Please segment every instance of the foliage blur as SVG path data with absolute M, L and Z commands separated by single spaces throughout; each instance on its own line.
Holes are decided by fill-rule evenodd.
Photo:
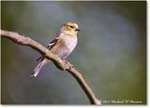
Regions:
M 46 46 L 48 45 L 52 38 L 59 30 L 62 24 L 68 21 L 77 22 L 81 30 L 78 35 L 78 45 L 72 54 L 67 58 L 82 74 L 98 98 L 101 99 L 103 104 L 116 104 L 112 101 L 130 101 L 122 103 L 125 104 L 146 104 L 146 2 L 77 2 L 73 2 L 35 1 L 18 2 L 16 1 L 1 1 L 2 16 L 1 19 L 2 25 L 2 29 L 13 31 L 15 31 L 26 36 L 28 36 Z M 2 59 L 2 104 L 89 104 L 87 97 L 73 77 L 66 72 L 59 71 L 52 63 L 44 67 L 37 78 L 31 78 L 30 75 L 36 65 L 36 60 L 40 55 L 38 52 L 28 47 L 18 45 L 7 39 L 3 38 L 1 39 Z

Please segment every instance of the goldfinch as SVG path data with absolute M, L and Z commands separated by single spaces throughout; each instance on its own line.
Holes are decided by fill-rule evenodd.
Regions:
M 77 34 L 79 30 L 80 32 L 78 25 L 76 23 L 72 22 L 68 22 L 64 24 L 63 25 L 61 28 L 59 32 L 49 44 L 47 48 L 54 54 L 58 55 L 63 61 L 67 56 L 69 56 L 72 51 L 73 51 L 77 44 Z M 50 60 L 49 60 L 42 56 L 43 57 L 38 58 L 37 61 L 39 62 L 35 68 L 33 73 L 32 74 L 33 77 L 36 77 L 39 73 L 41 71 L 42 67 L 48 63 L 50 63 Z

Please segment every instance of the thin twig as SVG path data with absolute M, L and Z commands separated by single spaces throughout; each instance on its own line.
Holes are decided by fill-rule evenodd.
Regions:
M 65 64 L 64 63 L 61 58 L 60 58 L 56 55 L 52 54 L 48 49 L 39 43 L 35 41 L 28 37 L 26 37 L 15 32 L 5 31 L 7 30 L 1 30 L 0 33 L 1 36 L 9 39 L 21 45 L 28 46 L 36 50 L 48 59 L 52 60 L 53 62 L 56 66 L 57 67 L 62 70 L 64 70 L 64 69 L 72 75 L 78 82 L 86 94 L 91 104 L 101 105 L 99 104 L 101 104 L 100 100 L 97 99 L 95 95 L 90 88 L 81 74 L 76 69 L 72 67 L 71 69 L 70 66 Z

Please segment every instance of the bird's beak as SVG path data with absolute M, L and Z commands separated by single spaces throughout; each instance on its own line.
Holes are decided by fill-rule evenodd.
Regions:
M 76 29 L 76 31 L 80 31 L 80 29 Z

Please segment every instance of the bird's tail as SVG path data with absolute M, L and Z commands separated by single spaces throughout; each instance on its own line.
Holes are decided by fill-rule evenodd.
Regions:
M 36 77 L 39 73 L 45 64 L 47 64 L 47 60 L 43 59 L 42 61 L 38 63 L 36 67 L 34 68 L 34 72 L 32 74 L 33 77 Z

